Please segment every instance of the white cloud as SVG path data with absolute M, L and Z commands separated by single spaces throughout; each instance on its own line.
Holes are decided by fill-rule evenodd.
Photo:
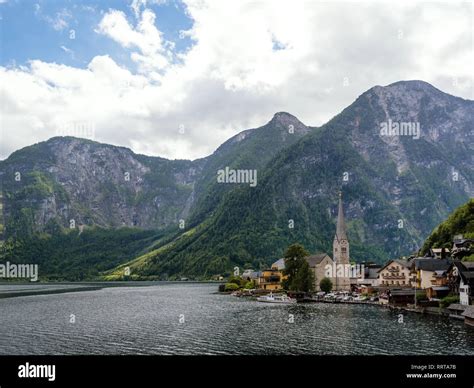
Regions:
M 64 8 L 57 12 L 52 16 L 43 13 L 41 7 L 40 3 L 35 3 L 34 6 L 35 11 L 35 15 L 49 24 L 53 29 L 57 31 L 61 31 L 67 28 L 73 16 L 71 12 L 66 8 Z
M 167 0 L 132 0 L 130 7 L 133 11 L 136 17 L 138 18 L 142 9 L 147 7 L 147 5 L 154 5 L 163 4 L 167 2 Z
M 402 5 L 369 3 L 275 2 L 234 2 L 186 0 L 187 13 L 194 23 L 192 29 L 184 33 L 193 40 L 193 45 L 186 53 L 176 54 L 159 29 L 160 19 L 148 8 L 146 0 L 136 0 L 131 5 L 137 17 L 130 21 L 122 11 L 111 10 L 104 15 L 96 31 L 119 43 L 137 65 L 138 71 L 122 68 L 109 56 L 96 56 L 85 70 L 36 60 L 26 67 L 0 69 L 0 83 L 4 136 L 0 150 L 0 157 L 4 157 L 16 149 L 53 136 L 68 123 L 93 123 L 96 140 L 132 147 L 133 151 L 173 158 L 194 158 L 207 155 L 230 136 L 244 129 L 262 125 L 277 111 L 289 111 L 309 125 L 320 125 L 347 106 L 364 91 L 377 84 L 382 85 L 405 79 L 422 79 L 451 94 L 472 98 L 472 15 L 469 3 L 423 3 Z M 184 135 L 179 132 L 180 124 L 185 127 Z
M 169 65 L 169 58 L 172 54 L 167 48 L 161 33 L 155 25 L 155 14 L 146 8 L 141 14 L 140 20 L 135 28 L 128 23 L 126 16 L 123 12 L 114 10 L 108 12 L 103 18 L 96 31 L 102 34 L 107 35 L 125 48 L 140 50 L 131 53 L 132 60 L 138 64 L 140 72 L 156 75 L 156 73 Z

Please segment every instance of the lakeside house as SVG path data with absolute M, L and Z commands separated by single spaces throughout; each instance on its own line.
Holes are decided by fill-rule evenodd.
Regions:
M 242 278 L 246 280 L 247 281 L 251 281 L 255 283 L 257 283 L 259 278 L 262 276 L 262 272 L 260 271 L 255 271 L 252 269 L 246 269 L 242 274 Z
M 415 301 L 415 289 L 406 288 L 404 289 L 392 289 L 387 291 L 388 297 L 388 303 L 393 306 L 405 306 L 409 304 L 413 304 Z
M 430 256 L 412 258 L 408 260 L 389 260 L 378 272 L 378 285 L 374 289 L 380 292 L 398 289 L 416 289 L 425 291 L 429 301 L 438 301 L 443 298 L 450 295 L 459 295 L 461 305 L 472 305 L 474 285 L 474 262 L 465 262 L 450 258 L 440 258 L 444 255 L 437 255 L 430 249 Z M 467 240 L 457 240 L 462 246 Z M 358 282 L 363 285 L 366 280 L 360 279 Z M 397 294 L 401 296 L 402 293 L 397 291 Z
M 472 304 L 474 297 L 474 262 L 463 262 L 458 260 L 454 260 L 448 274 L 449 284 L 451 288 L 454 292 L 459 294 L 460 304 L 464 305 L 468 305 Z
M 413 280 L 411 266 L 411 262 L 402 260 L 391 260 L 386 264 L 378 271 L 379 275 L 379 286 L 384 287 L 392 287 L 403 288 L 407 287 L 411 288 Z
M 257 287 L 264 290 L 273 291 L 278 291 L 282 289 L 282 283 L 284 276 L 281 270 L 273 268 L 266 269 L 262 271 L 261 270 L 261 274 L 258 279 L 257 283 Z
M 373 263 L 362 263 L 363 267 L 363 271 L 361 271 L 360 277 L 355 279 L 355 288 L 359 290 L 362 293 L 366 294 L 370 294 L 375 293 L 379 286 L 379 272 L 382 268 L 382 265 Z
M 415 258 L 410 261 L 411 265 L 412 273 L 414 273 L 415 285 L 417 289 L 426 290 L 426 294 L 429 300 L 438 300 L 447 296 L 452 291 L 448 284 L 448 271 L 452 265 L 452 261 L 448 259 L 443 259 L 432 257 L 422 257 L 420 258 Z

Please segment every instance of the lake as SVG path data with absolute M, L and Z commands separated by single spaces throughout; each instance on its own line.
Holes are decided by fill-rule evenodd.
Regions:
M 474 329 L 465 326 L 463 322 L 440 317 L 404 314 L 403 323 L 399 323 L 398 314 L 379 306 L 336 304 L 272 305 L 216 293 L 217 284 L 167 283 L 141 287 L 116 287 L 97 290 L 47 295 L 39 295 L 0 299 L 0 355 L 122 354 L 216 355 L 223 354 L 317 354 L 348 355 L 401 354 L 410 355 L 433 354 L 474 354 Z M 25 287 L 13 285 L 9 288 Z

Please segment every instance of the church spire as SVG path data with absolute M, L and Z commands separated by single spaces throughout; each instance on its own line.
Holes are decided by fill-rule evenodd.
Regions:
M 340 191 L 339 194 L 339 206 L 338 211 L 337 226 L 336 231 L 335 240 L 339 241 L 343 240 L 347 240 L 346 229 L 346 227 L 344 217 L 342 201 L 342 191 Z

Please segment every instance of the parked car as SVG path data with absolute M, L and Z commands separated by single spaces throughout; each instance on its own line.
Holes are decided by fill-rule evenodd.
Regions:
M 326 294 L 324 291 L 319 291 L 321 292 L 317 292 L 315 295 L 315 298 L 318 300 L 324 299 L 324 298 Z

